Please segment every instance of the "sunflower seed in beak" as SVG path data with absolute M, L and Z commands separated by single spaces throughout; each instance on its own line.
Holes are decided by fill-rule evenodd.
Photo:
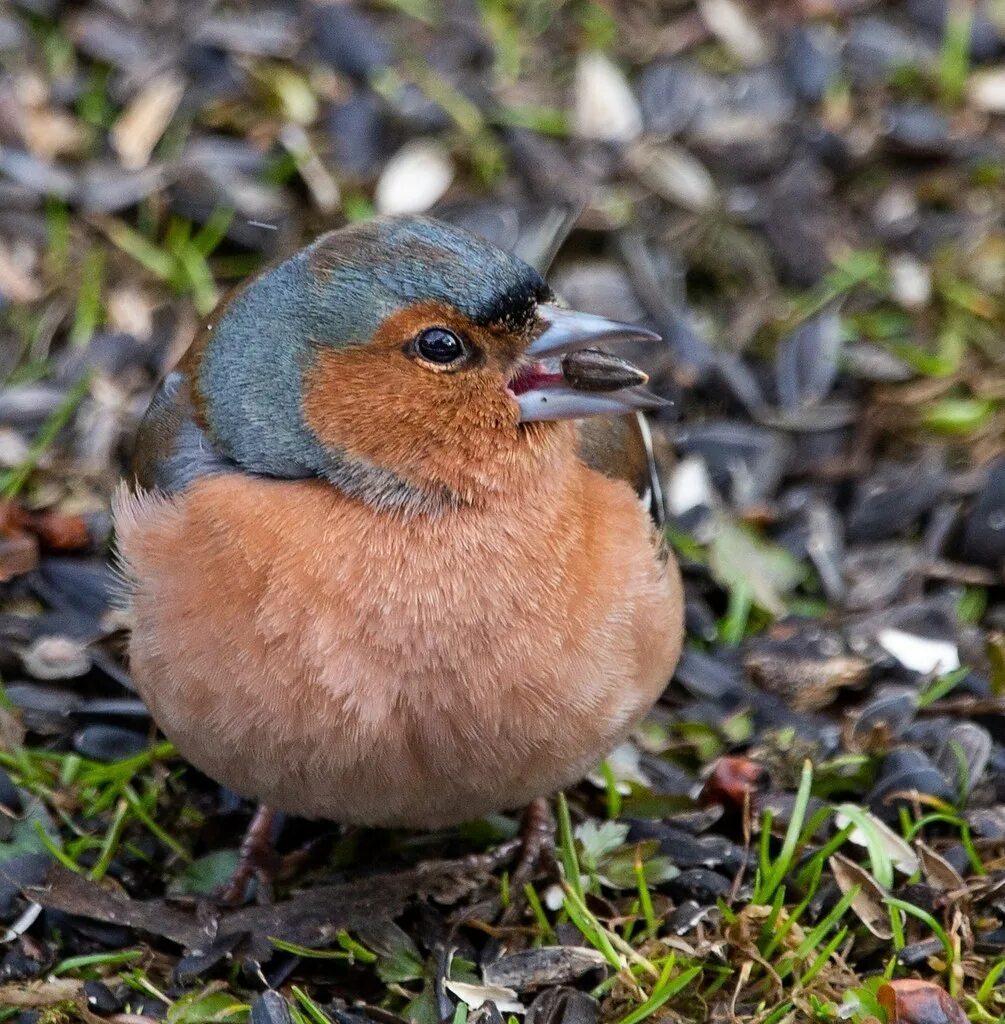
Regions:
M 649 378 L 647 374 L 626 360 L 597 349 L 584 349 L 567 353 L 561 360 L 561 369 L 565 381 L 574 388 L 585 391 L 607 392 L 645 385 Z

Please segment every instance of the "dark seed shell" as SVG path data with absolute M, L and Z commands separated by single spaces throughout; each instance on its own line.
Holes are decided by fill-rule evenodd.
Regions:
M 623 388 L 644 385 L 649 379 L 648 375 L 624 359 L 599 350 L 584 349 L 564 355 L 561 363 L 563 376 L 570 385 L 581 390 L 606 392 L 619 390 Z

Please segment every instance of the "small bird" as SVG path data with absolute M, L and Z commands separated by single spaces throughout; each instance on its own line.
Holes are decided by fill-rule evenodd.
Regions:
M 659 401 L 639 385 L 645 374 L 594 346 L 620 340 L 659 340 L 649 331 L 563 308 L 535 269 L 483 240 L 434 219 L 409 216 L 370 220 L 334 231 L 243 285 L 211 314 L 180 363 L 163 381 L 138 432 L 133 480 L 118 489 L 113 514 L 133 619 L 129 652 L 135 683 L 159 726 L 186 759 L 216 781 L 262 804 L 242 848 L 241 883 L 256 869 L 274 811 L 362 826 L 436 828 L 540 801 L 586 774 L 637 724 L 660 696 L 676 664 L 683 636 L 680 574 L 632 487 L 583 461 L 577 419 L 633 413 Z

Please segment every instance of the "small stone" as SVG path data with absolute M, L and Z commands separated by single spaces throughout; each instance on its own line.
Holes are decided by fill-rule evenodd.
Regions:
M 690 62 L 679 59 L 652 64 L 643 71 L 638 83 L 642 114 L 647 132 L 666 137 L 677 135 L 691 124 L 699 113 L 720 102 L 724 91 L 718 79 Z
M 913 191 L 900 185 L 893 185 L 882 193 L 873 207 L 872 218 L 877 228 L 895 236 L 907 235 L 918 223 L 919 205 L 917 197 Z
M 250 1013 L 250 1024 L 292 1024 L 293 1019 L 288 1004 L 283 996 L 278 992 L 270 989 L 257 996 L 252 1003 Z
M 714 903 L 730 891 L 732 884 L 731 880 L 716 872 L 705 868 L 692 868 L 682 872 L 667 883 L 668 892 L 678 901 L 690 898 L 704 904 Z
M 24 532 L 20 531 L 9 536 L 0 536 L 0 583 L 7 582 L 36 568 L 38 564 L 38 543 L 36 538 Z
M 900 748 L 891 752 L 883 762 L 876 784 L 867 796 L 866 801 L 878 815 L 885 813 L 895 817 L 896 809 L 895 801 L 909 801 L 914 793 L 935 797 L 948 803 L 953 803 L 957 796 L 948 781 L 923 752 L 912 748 Z
M 867 739 L 872 733 L 881 732 L 892 737 L 899 737 L 913 721 L 917 712 L 919 701 L 917 690 L 912 687 L 900 686 L 885 686 L 879 688 L 873 696 L 860 708 L 852 719 L 851 736 L 858 741 Z
M 925 46 L 912 35 L 892 21 L 878 15 L 869 15 L 853 21 L 845 52 L 847 70 L 854 83 L 861 86 L 877 85 L 884 82 L 900 68 L 916 65 L 928 66 L 934 57 L 934 49 Z
M 369 15 L 349 4 L 337 3 L 326 3 L 317 6 L 314 16 L 313 43 L 321 59 L 345 75 L 364 80 L 386 68 L 393 58 L 392 48 L 382 33 L 380 27 Z
M 30 449 L 27 440 L 18 432 L 9 427 L 0 427 L 0 467 L 7 469 L 20 466 L 26 459 Z
M 667 495 L 670 512 L 675 516 L 679 517 L 699 507 L 712 508 L 716 503 L 716 496 L 705 460 L 699 455 L 685 457 L 677 466 L 670 480 Z
M 960 722 L 954 726 L 945 737 L 944 742 L 935 759 L 936 765 L 948 779 L 956 779 L 961 792 L 966 796 L 982 780 L 993 750 L 992 737 L 985 728 L 973 722 Z
M 896 150 L 911 156 L 923 158 L 936 158 L 948 155 L 951 143 L 949 121 L 944 115 L 931 107 L 916 103 L 903 103 L 890 106 L 886 113 L 885 133 L 888 143 Z

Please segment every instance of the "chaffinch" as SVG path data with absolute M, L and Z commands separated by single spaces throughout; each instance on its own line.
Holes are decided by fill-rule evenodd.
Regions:
M 114 506 L 119 551 L 128 580 L 134 625 L 129 648 L 134 681 L 161 729 L 192 764 L 217 781 L 277 811 L 359 825 L 434 828 L 529 803 L 580 779 L 641 720 L 663 691 L 678 658 L 683 628 L 680 576 L 631 486 L 590 466 L 578 446 L 578 418 L 622 415 L 652 406 L 640 370 L 592 350 L 597 343 L 657 338 L 645 330 L 562 308 L 536 270 L 471 234 L 431 219 L 396 216 L 335 230 L 247 283 L 212 313 L 181 362 L 160 386 L 138 433 L 134 481 L 119 489 Z M 243 868 L 268 830 L 265 814 L 256 817 Z

